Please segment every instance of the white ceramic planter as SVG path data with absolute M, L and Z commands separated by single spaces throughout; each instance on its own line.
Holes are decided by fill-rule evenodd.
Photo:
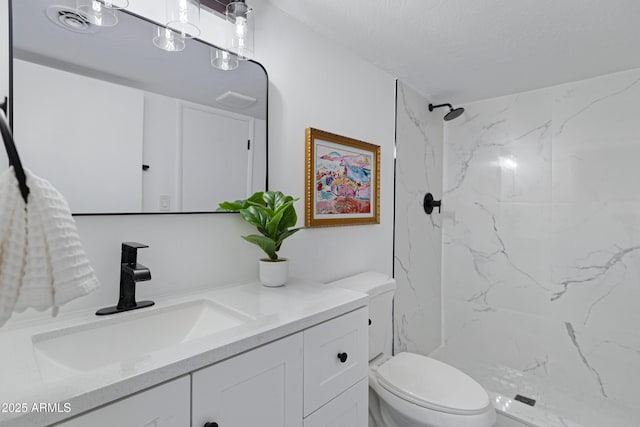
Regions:
M 286 259 L 280 259 L 277 261 L 272 261 L 268 259 L 261 259 L 259 262 L 259 267 L 260 281 L 264 286 L 271 287 L 276 287 L 283 286 L 286 282 L 288 278 L 288 273 L 289 261 Z

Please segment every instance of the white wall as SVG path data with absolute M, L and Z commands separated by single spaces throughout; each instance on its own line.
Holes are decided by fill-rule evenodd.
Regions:
M 256 59 L 266 67 L 270 77 L 269 124 L 269 157 L 270 187 L 304 198 L 304 129 L 311 126 L 381 145 L 381 225 L 303 230 L 284 244 L 282 254 L 292 259 L 292 274 L 319 280 L 331 280 L 364 270 L 376 270 L 390 274 L 392 262 L 393 156 L 395 83 L 392 77 L 324 39 L 265 2 L 254 2 L 257 10 L 256 37 Z M 140 251 L 139 261 L 151 268 L 153 279 L 138 286 L 140 298 L 202 286 L 216 286 L 235 281 L 257 278 L 257 259 L 260 255 L 259 249 L 241 239 L 240 235 L 252 231 L 237 215 L 121 216 L 76 217 L 81 238 L 102 283 L 102 288 L 94 294 L 63 307 L 62 311 L 84 307 L 88 308 L 116 303 L 118 291 L 120 243 L 124 241 L 140 241 L 152 247 Z M 139 0 L 132 5 L 160 14 L 165 8 L 152 0 Z M 219 18 L 204 16 L 204 33 L 209 36 L 219 30 Z M 299 226 L 303 224 L 303 200 L 297 203 Z
M 99 212 L 112 213 L 141 211 L 142 181 L 143 91 L 20 60 L 14 60 L 14 91 L 22 95 L 14 98 L 14 135 L 23 165 L 38 175 L 47 179 L 66 196 L 72 212 L 86 213 Z M 85 108 L 92 100 L 96 100 L 100 108 L 90 109 Z
M 179 132 L 178 127 L 177 105 L 179 101 L 177 99 L 156 94 L 144 93 L 143 163 L 151 166 L 142 173 L 142 208 L 144 212 L 175 211 L 179 192 L 177 179 L 179 159 L 178 136 Z M 168 199 L 168 208 L 162 206 L 162 198 Z
M 397 97 L 396 141 L 397 149 L 395 206 L 396 204 L 394 271 L 397 287 L 394 303 L 395 352 L 407 351 L 427 355 L 440 346 L 441 342 L 442 315 L 441 268 L 442 249 L 441 242 L 442 238 L 441 225 L 443 216 L 436 209 L 430 216 L 425 213 L 423 207 L 423 198 L 428 191 L 439 201 L 442 197 L 443 120 L 441 111 L 429 112 L 427 107 L 430 102 L 406 84 L 398 82 Z
M 257 159 L 266 159 L 267 129 L 267 121 L 262 119 L 255 119 L 254 122 L 252 149 L 253 158 L 251 159 L 252 165 L 251 169 L 253 174 L 251 183 L 252 185 L 251 192 L 259 191 L 265 189 L 265 180 L 267 164 L 263 161 L 258 161 Z
M 282 253 L 293 261 L 291 273 L 318 280 L 327 281 L 365 270 L 373 270 L 391 274 L 392 268 L 393 224 L 393 164 L 395 83 L 392 77 L 350 53 L 334 45 L 265 2 L 252 2 L 257 14 L 256 33 L 256 59 L 265 65 L 270 77 L 269 128 L 269 183 L 271 189 L 279 189 L 299 197 L 304 198 L 304 130 L 309 126 L 376 144 L 381 146 L 381 225 L 374 225 L 303 230 L 284 244 Z M 299 225 L 303 225 L 304 204 L 302 199 L 298 204 Z
M 4 61 L 8 58 L 9 46 L 8 42 L 9 38 L 8 13 L 8 4 L 7 0 L 0 0 L 0 102 L 4 101 L 4 96 L 9 97 L 9 75 L 8 77 L 9 70 L 7 66 L 4 66 Z M 0 157 L 1 162 L 0 167 L 4 167 L 6 157 Z

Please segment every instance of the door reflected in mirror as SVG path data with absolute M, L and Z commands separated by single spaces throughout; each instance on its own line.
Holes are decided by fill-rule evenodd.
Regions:
M 76 12 L 72 1 L 39 0 L 17 1 L 12 3 L 13 53 L 13 96 L 12 115 L 15 139 L 24 165 L 38 175 L 50 181 L 67 199 L 74 214 L 214 212 L 221 201 L 239 199 L 266 188 L 267 158 L 267 104 L 268 78 L 262 66 L 254 61 L 238 61 L 238 68 L 226 71 L 211 66 L 216 48 L 199 40 L 166 37 L 156 24 L 119 10 L 117 26 L 96 27 Z M 158 40 L 158 33 L 167 40 Z M 162 46 L 181 47 L 167 49 Z

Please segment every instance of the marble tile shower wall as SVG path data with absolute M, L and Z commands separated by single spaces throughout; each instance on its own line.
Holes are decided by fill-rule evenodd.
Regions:
M 442 193 L 443 122 L 427 111 L 428 101 L 408 86 L 397 82 L 396 157 L 395 228 L 394 273 L 397 284 L 394 314 L 395 336 L 395 352 L 407 351 L 428 354 L 441 345 L 441 308 L 442 304 L 441 285 L 441 215 L 425 215 L 422 205 L 424 195 L 431 191 L 438 200 Z
M 640 69 L 535 91 L 468 104 L 464 116 L 445 125 L 443 216 L 443 253 L 444 327 L 445 355 L 438 356 L 450 360 L 471 358 L 537 377 L 542 381 L 579 398 L 597 397 L 637 412 L 640 408 L 640 174 Z

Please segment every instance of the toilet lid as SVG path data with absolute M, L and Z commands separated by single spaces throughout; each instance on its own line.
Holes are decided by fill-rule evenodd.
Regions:
M 472 378 L 460 371 L 439 361 L 420 355 L 409 353 L 400 353 L 381 365 L 377 370 L 377 380 L 386 390 L 403 399 L 423 407 L 442 412 L 457 414 L 476 414 L 484 412 L 491 404 L 487 392 Z

